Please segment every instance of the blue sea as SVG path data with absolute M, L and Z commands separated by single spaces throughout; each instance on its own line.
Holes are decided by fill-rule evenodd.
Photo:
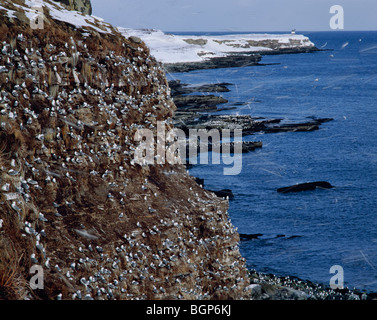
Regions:
M 257 239 L 239 242 L 241 253 L 246 258 L 248 267 L 259 272 L 272 273 L 281 276 L 292 276 L 327 285 L 334 274 L 330 273 L 330 268 L 335 265 L 342 266 L 344 273 L 344 285 L 349 288 L 377 292 L 377 32 L 355 32 L 333 31 L 329 32 L 304 32 L 317 47 L 326 51 L 313 53 L 264 56 L 261 62 L 267 65 L 236 68 L 194 71 L 167 75 L 171 79 L 180 79 L 183 83 L 196 84 L 223 82 L 231 83 L 230 92 L 219 94 L 230 101 L 224 107 L 237 107 L 233 110 L 218 112 L 225 114 L 247 114 L 255 117 L 280 118 L 290 121 L 308 120 L 311 116 L 335 119 L 322 125 L 318 131 L 259 134 L 245 137 L 244 140 L 263 141 L 263 148 L 243 155 L 242 173 L 235 176 L 223 176 L 223 165 L 200 165 L 192 168 L 189 174 L 205 179 L 205 188 L 214 190 L 231 189 L 235 197 L 230 202 L 229 217 L 241 234 L 264 234 Z M 333 189 L 284 194 L 278 193 L 277 188 L 305 182 L 324 180 L 334 185 Z

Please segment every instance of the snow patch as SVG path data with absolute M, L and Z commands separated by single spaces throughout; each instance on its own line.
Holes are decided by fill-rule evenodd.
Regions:
M 15 14 L 16 12 L 12 10 L 6 8 L 0 5 L 0 10 L 5 10 L 8 17 L 11 18 L 16 18 Z
M 28 19 L 31 20 L 35 18 L 38 13 L 35 8 L 43 8 L 43 13 L 47 8 L 49 12 L 52 19 L 68 23 L 78 28 L 90 28 L 100 33 L 111 33 L 112 31 L 111 25 L 107 23 L 101 18 L 93 16 L 85 15 L 80 12 L 67 10 L 65 7 L 58 3 L 53 3 L 46 1 L 39 1 L 25 0 L 25 4 L 19 4 L 13 3 L 11 4 L 22 10 Z M 13 11 L 2 6 L 0 6 L 0 10 L 3 9 L 7 11 L 8 17 L 15 17 L 14 15 L 15 11 Z

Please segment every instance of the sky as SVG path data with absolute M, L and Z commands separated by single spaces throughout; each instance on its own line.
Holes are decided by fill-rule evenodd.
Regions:
M 91 0 L 93 7 L 93 15 L 104 18 L 108 22 L 116 26 L 130 28 L 139 28 L 158 29 L 164 31 L 219 31 L 223 32 L 242 31 L 268 32 L 277 31 L 289 31 L 293 29 L 300 31 L 331 31 L 330 21 L 336 13 L 330 14 L 330 8 L 335 5 L 339 5 L 343 8 L 344 16 L 344 31 L 363 30 L 377 30 L 377 0 L 136 0 Z

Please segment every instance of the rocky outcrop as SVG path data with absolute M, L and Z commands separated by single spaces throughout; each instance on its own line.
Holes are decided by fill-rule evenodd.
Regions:
M 280 188 L 276 190 L 280 193 L 300 192 L 305 191 L 310 191 L 318 189 L 330 189 L 334 187 L 328 182 L 326 181 L 318 181 L 316 182 L 310 182 L 298 184 L 292 186 Z
M 233 115 L 201 114 L 196 111 L 201 110 L 210 110 L 209 106 L 206 109 L 203 105 L 203 107 L 196 106 L 196 108 L 192 107 L 191 109 L 180 109 L 175 115 L 173 124 L 188 133 L 190 129 L 209 129 L 214 128 L 219 130 L 228 129 L 242 129 L 242 133 L 244 136 L 253 134 L 259 132 L 271 133 L 286 132 L 305 132 L 318 130 L 323 123 L 334 120 L 331 118 L 320 118 L 310 119 L 305 122 L 299 122 L 283 123 L 281 119 L 267 119 L 259 117 L 255 118 L 248 115 Z
M 260 54 L 251 53 L 249 54 L 232 54 L 228 56 L 220 57 L 213 57 L 206 60 L 195 62 L 187 62 L 165 63 L 163 68 L 168 72 L 174 73 L 181 72 L 187 72 L 195 70 L 213 69 L 222 68 L 239 67 L 254 66 L 259 65 L 262 58 Z
M 242 299 L 250 297 L 247 288 L 249 282 L 245 261 L 239 253 L 239 235 L 227 216 L 228 202 L 201 188 L 181 165 L 160 164 L 140 166 L 134 163 L 135 133 L 139 128 L 148 128 L 155 133 L 157 121 L 171 121 L 175 108 L 162 67 L 150 54 L 144 43 L 125 38 L 110 26 L 90 17 L 78 25 L 73 25 L 74 21 L 65 21 L 68 12 L 56 13 L 56 6 L 48 0 L 44 0 L 45 29 L 31 30 L 27 16 L 30 10 L 22 1 L 1 3 L 0 103 L 0 299 Z M 33 265 L 43 269 L 43 278 L 33 283 Z M 43 286 L 34 289 L 31 284 Z
M 208 190 L 209 191 L 213 192 L 217 196 L 223 198 L 233 199 L 234 197 L 234 196 L 231 190 L 229 189 L 223 189 L 218 191 Z
M 333 120 L 333 118 L 313 118 L 310 120 L 305 122 L 301 122 L 287 123 L 277 125 L 269 126 L 265 131 L 266 133 L 287 132 L 301 132 L 314 131 L 319 129 L 321 124 L 328 122 Z
M 195 86 L 182 83 L 181 82 L 180 80 L 172 80 L 170 81 L 169 82 L 169 86 L 171 90 L 171 95 L 174 96 L 179 96 L 179 95 L 195 93 L 199 92 L 203 92 L 207 93 L 212 92 L 228 92 L 231 90 L 227 87 L 231 85 L 230 83 L 218 83 L 199 85 Z
M 212 109 L 217 110 L 217 105 L 229 102 L 227 100 L 219 96 L 213 95 L 179 95 L 174 97 L 174 102 L 177 107 L 178 108 L 186 110 L 195 109 L 195 111 L 202 110 Z
M 289 122 L 279 118 L 273 119 L 255 118 L 248 115 L 213 115 L 211 112 L 234 109 L 237 104 L 233 104 L 229 106 L 218 107 L 218 105 L 228 103 L 228 99 L 210 93 L 223 92 L 229 92 L 230 83 L 218 83 L 198 85 L 190 85 L 182 83 L 178 80 L 172 80 L 168 82 L 171 89 L 171 95 L 178 109 L 173 119 L 173 124 L 177 127 L 187 132 L 191 129 L 210 129 L 214 128 L 219 129 L 242 129 L 244 135 L 249 135 L 258 132 L 270 133 L 287 132 L 305 132 L 318 130 L 322 124 L 333 120 L 333 118 L 324 118 L 310 117 L 306 120 L 301 122 L 295 121 Z M 244 143 L 243 148 L 244 152 L 251 151 L 257 147 L 261 147 L 260 143 L 253 142 L 248 145 Z M 240 105 L 244 104 L 240 101 Z
M 81 12 L 85 14 L 91 15 L 92 13 L 92 6 L 90 0 L 54 0 L 52 1 L 58 2 L 64 5 L 67 9 Z

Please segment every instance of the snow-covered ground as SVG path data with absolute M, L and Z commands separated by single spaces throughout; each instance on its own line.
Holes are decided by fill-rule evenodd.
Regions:
M 132 29 L 126 28 L 117 28 L 125 37 L 136 36 L 143 40 L 150 49 L 153 56 L 159 61 L 163 63 L 173 63 L 200 62 L 209 58 L 226 56 L 230 53 L 238 53 L 268 51 L 276 49 L 303 48 L 307 48 L 314 47 L 314 44 L 306 37 L 302 35 L 290 34 L 240 34 L 217 36 L 187 36 L 167 34 L 159 30 Z
M 111 33 L 112 31 L 111 25 L 107 23 L 102 19 L 94 16 L 85 15 L 80 12 L 67 10 L 66 8 L 59 3 L 50 1 L 39 1 L 25 0 L 25 4 L 17 4 L 10 0 L 4 0 L 3 5 L 0 5 L 0 12 L 4 10 L 6 15 L 10 18 L 17 18 L 15 15 L 15 11 L 9 8 L 15 7 L 22 10 L 27 18 L 31 21 L 35 20 L 40 15 L 49 13 L 53 19 L 68 23 L 75 26 L 77 28 L 91 28 L 101 33 Z

